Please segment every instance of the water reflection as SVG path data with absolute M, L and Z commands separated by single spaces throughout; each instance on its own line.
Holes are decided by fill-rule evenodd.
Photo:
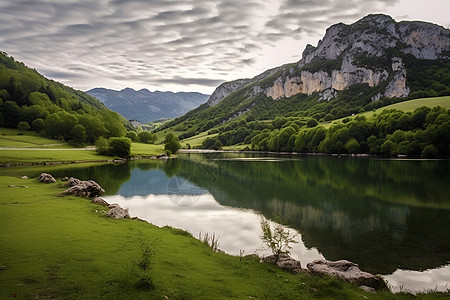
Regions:
M 346 259 L 358 263 L 361 268 L 375 274 L 384 274 L 391 285 L 398 289 L 402 286 L 409 290 L 434 289 L 437 285 L 443 289 L 450 280 L 450 238 L 447 231 L 450 226 L 450 161 L 408 161 L 306 156 L 300 157 L 267 157 L 250 154 L 181 154 L 177 160 L 170 160 L 165 163 L 158 161 L 133 161 L 119 165 L 112 164 L 80 166 L 46 167 L 45 171 L 58 177 L 73 176 L 83 179 L 93 179 L 100 183 L 113 198 L 108 201 L 119 202 L 130 209 L 131 213 L 158 225 L 168 225 L 189 230 L 196 237 L 200 231 L 220 234 L 220 248 L 237 255 L 242 248 L 249 255 L 261 248 L 258 213 L 270 219 L 274 214 L 280 214 L 287 226 L 301 233 L 302 243 L 297 244 L 293 254 L 305 266 L 307 262 L 322 256 L 331 260 Z M 19 169 L 6 170 L 21 175 L 37 176 L 41 169 L 25 173 Z
M 149 195 L 144 197 L 140 196 L 126 197 L 119 195 L 104 197 L 108 202 L 117 204 L 130 209 L 130 214 L 149 221 L 153 224 L 159 226 L 171 226 L 189 231 L 194 237 L 198 237 L 200 233 L 213 233 L 219 237 L 219 248 L 227 253 L 238 256 L 243 250 L 245 255 L 251 254 L 266 255 L 270 254 L 261 241 L 260 215 L 249 209 L 235 209 L 220 205 L 210 193 L 198 195 L 188 193 L 184 194 Z M 289 229 L 293 234 L 297 234 L 296 239 L 301 242 L 293 245 L 291 255 L 300 261 L 305 268 L 308 262 L 324 257 L 314 248 L 308 250 L 301 241 L 301 236 L 296 230 Z M 194 205 L 178 205 L 181 203 L 190 203 Z

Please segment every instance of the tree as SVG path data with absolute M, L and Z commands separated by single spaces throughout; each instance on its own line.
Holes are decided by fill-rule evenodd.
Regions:
M 223 146 L 223 145 L 217 138 L 213 137 L 209 137 L 203 141 L 202 147 L 205 149 L 211 149 L 218 150 L 222 148 Z
M 44 123 L 43 119 L 39 118 L 33 121 L 31 125 L 32 129 L 36 131 L 36 132 L 40 132 L 43 128 L 44 130 Z
M 172 133 L 170 133 L 166 135 L 165 140 L 165 146 L 164 150 L 168 150 L 172 153 L 176 153 L 181 147 L 178 137 L 177 137 Z
M 298 243 L 294 238 L 296 236 L 291 234 L 288 229 L 284 229 L 284 227 L 280 224 L 275 224 L 273 228 L 268 220 L 261 216 L 260 219 L 260 224 L 262 232 L 261 239 L 276 257 L 278 262 L 279 255 L 284 254 L 288 254 L 290 249 L 292 248 L 291 243 Z
M 318 125 L 318 123 L 316 119 L 309 119 L 306 123 L 306 124 L 308 128 L 312 128 Z
M 24 121 L 22 121 L 18 123 L 17 128 L 21 131 L 25 131 L 30 129 L 30 124 L 29 126 L 28 122 Z
M 131 156 L 131 141 L 129 138 L 123 137 L 111 137 L 108 141 L 108 154 L 112 156 L 117 156 L 122 158 L 126 158 Z
M 107 139 L 103 137 L 99 137 L 96 141 L 95 144 L 96 148 L 96 152 L 102 155 L 107 155 L 108 149 L 108 141 Z
M 437 157 L 439 153 L 438 152 L 436 148 L 432 145 L 426 145 L 422 151 L 421 156 L 424 158 L 433 158 Z
M 144 131 L 140 132 L 137 136 L 140 142 L 143 143 L 150 143 L 151 140 L 152 142 L 152 134 L 148 131 Z
M 136 132 L 132 131 L 128 131 L 125 136 L 131 139 L 132 142 L 137 142 L 138 140 L 138 136 Z
M 345 144 L 345 148 L 349 154 L 355 154 L 359 152 L 360 150 L 360 145 L 356 139 L 352 138 Z
M 82 144 L 85 143 L 87 137 L 86 132 L 86 130 L 83 125 L 79 124 L 76 124 L 70 132 L 73 141 L 78 144 Z

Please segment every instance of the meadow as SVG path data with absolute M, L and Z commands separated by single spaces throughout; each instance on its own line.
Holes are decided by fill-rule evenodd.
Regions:
M 105 207 L 91 203 L 88 199 L 71 196 L 61 196 L 62 183 L 48 184 L 38 183 L 35 178 L 25 179 L 9 176 L 0 176 L 0 187 L 2 212 L 0 241 L 0 298 L 37 299 L 47 298 L 76 299 L 106 298 L 111 299 L 224 299 L 228 298 L 247 299 L 309 299 L 313 298 L 332 299 L 445 299 L 449 296 L 441 293 L 423 294 L 415 296 L 403 293 L 393 294 L 387 291 L 381 291 L 375 294 L 364 292 L 354 285 L 325 276 L 314 276 L 306 274 L 294 275 L 283 271 L 269 264 L 261 263 L 256 256 L 241 257 L 212 252 L 210 248 L 184 231 L 168 227 L 159 228 L 148 223 L 130 219 L 115 220 L 105 217 Z

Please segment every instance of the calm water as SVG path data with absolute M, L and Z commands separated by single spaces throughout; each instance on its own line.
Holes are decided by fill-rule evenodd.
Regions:
M 120 204 L 130 210 L 130 214 L 145 219 L 158 226 L 168 225 L 188 230 L 197 238 L 200 232 L 219 235 L 219 248 L 233 255 L 256 253 L 262 255 L 268 253 L 260 241 L 260 216 L 270 219 L 277 215 L 281 217 L 285 225 L 296 234 L 298 242 L 292 250 L 292 256 L 301 261 L 303 267 L 312 260 L 322 258 L 333 260 L 345 259 L 358 263 L 361 269 L 377 274 L 382 274 L 395 292 L 404 289 L 415 291 L 430 289 L 446 290 L 450 285 L 450 161 L 378 160 L 374 159 L 302 156 L 264 156 L 252 154 L 215 153 L 211 154 L 181 154 L 178 159 L 165 162 L 155 161 L 132 161 L 121 165 L 67 166 L 46 170 L 56 176 L 72 176 L 84 179 L 94 179 L 107 190 L 107 202 Z

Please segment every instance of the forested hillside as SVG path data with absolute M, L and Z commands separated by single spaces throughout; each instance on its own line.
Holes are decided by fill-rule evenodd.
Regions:
M 127 122 L 123 117 L 107 108 L 95 98 L 57 82 L 48 79 L 41 75 L 35 70 L 29 68 L 4 52 L 0 52 L 0 126 L 12 128 L 29 129 L 44 133 L 48 137 L 66 140 L 79 144 L 95 142 L 100 137 L 125 136 Z
M 269 70 L 251 79 L 241 79 L 225 83 L 215 89 L 207 103 L 168 123 L 158 129 L 178 132 L 181 140 L 203 133 L 216 134 L 203 142 L 203 147 L 217 149 L 221 147 L 242 144 L 250 145 L 255 150 L 336 153 L 366 153 L 390 155 L 405 154 L 429 156 L 448 156 L 448 141 L 446 127 L 448 112 L 440 108 L 411 112 L 393 111 L 380 114 L 374 119 L 354 119 L 328 129 L 316 127 L 319 122 L 326 122 L 368 111 L 373 111 L 391 104 L 412 99 L 450 95 L 450 29 L 424 22 L 397 22 L 387 15 L 369 15 L 348 26 L 342 23 L 331 26 L 316 47 L 307 45 L 300 61 Z M 401 138 L 390 139 L 397 129 L 409 133 Z M 387 140 L 397 143 L 403 142 L 403 138 L 408 140 L 398 147 L 388 143 L 382 147 Z M 423 121 L 411 120 L 417 113 L 425 116 Z M 357 134 L 352 132 L 362 126 L 367 128 Z M 333 133 L 341 132 L 338 139 Z M 428 139 L 421 136 L 423 130 Z M 405 147 L 407 141 L 414 143 Z M 315 136 L 313 142 L 310 135 Z M 349 133 L 343 134 L 348 129 Z

